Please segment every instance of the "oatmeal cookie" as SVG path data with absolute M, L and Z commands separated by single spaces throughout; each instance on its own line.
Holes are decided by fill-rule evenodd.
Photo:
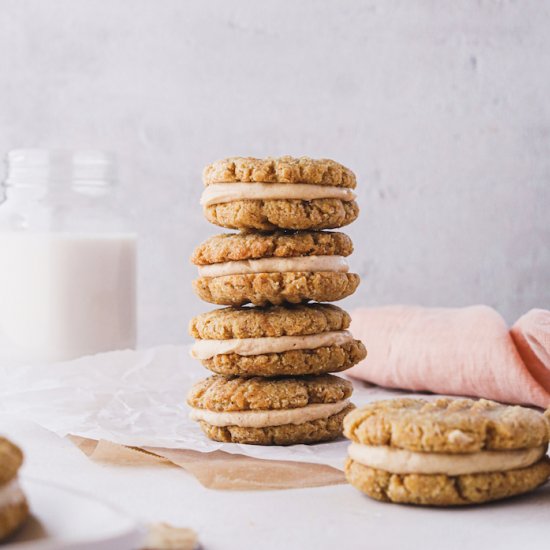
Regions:
M 351 484 L 371 497 L 383 501 L 423 505 L 444 506 L 476 504 L 504 498 L 528 492 L 545 483 L 550 476 L 550 460 L 546 455 L 549 437 L 549 426 L 545 416 L 535 410 L 483 400 L 441 398 L 433 400 L 399 398 L 376 402 L 351 412 L 344 420 L 344 434 L 353 441 L 348 450 L 349 457 L 345 466 L 346 477 Z
M 359 211 L 353 190 L 356 186 L 356 178 L 351 170 L 332 160 L 288 157 L 259 159 L 234 157 L 215 162 L 206 167 L 203 173 L 203 179 L 206 187 L 200 200 L 207 219 L 216 225 L 241 230 L 269 230 L 278 229 L 313 230 L 337 228 L 348 224 L 356 219 Z
M 328 441 L 341 435 L 343 417 L 354 408 L 349 402 L 352 391 L 351 383 L 338 377 L 329 375 L 277 378 L 251 377 L 253 378 L 214 376 L 195 384 L 186 400 L 191 408 L 191 417 L 198 422 L 206 435 L 212 439 L 219 441 L 265 445 L 284 445 Z
M 352 241 L 346 235 L 339 233 L 305 231 L 292 233 L 277 232 L 262 234 L 252 233 L 219 235 L 209 239 L 197 247 L 191 259 L 198 266 L 199 278 L 193 282 L 194 290 L 201 299 L 214 304 L 238 306 L 248 303 L 258 305 L 307 302 L 311 300 L 324 302 L 339 300 L 353 294 L 359 283 L 359 276 L 350 272 L 346 259 L 353 249 Z
M 266 377 L 321 374 L 346 370 L 364 359 L 367 353 L 364 345 L 347 331 L 350 321 L 349 315 L 338 307 L 324 304 L 274 306 L 262 308 L 227 308 L 199 315 L 190 322 L 190 333 L 197 339 L 191 350 L 191 355 L 202 362 L 205 367 L 216 373 L 225 375 L 256 376 Z

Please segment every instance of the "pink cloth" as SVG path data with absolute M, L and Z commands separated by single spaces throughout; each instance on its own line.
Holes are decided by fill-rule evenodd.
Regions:
M 444 308 L 426 308 L 407 306 L 389 306 L 378 308 L 362 308 L 353 312 L 351 329 L 355 337 L 361 339 L 367 347 L 368 355 L 364 361 L 345 373 L 384 387 L 457 395 L 481 397 L 507 403 L 534 405 L 545 408 L 550 407 L 550 311 L 535 309 L 522 316 L 509 331 L 501 315 L 486 305 L 456 309 Z

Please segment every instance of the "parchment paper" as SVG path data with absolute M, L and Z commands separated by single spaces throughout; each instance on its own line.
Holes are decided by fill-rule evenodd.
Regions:
M 190 358 L 187 347 L 165 346 L 144 350 L 111 352 L 63 363 L 28 366 L 0 365 L 0 412 L 7 412 L 32 420 L 61 436 L 73 435 L 97 441 L 105 441 L 126 446 L 147 448 L 156 454 L 163 452 L 168 455 L 175 449 L 205 453 L 213 453 L 217 451 L 258 459 L 316 464 L 342 469 L 348 443 L 344 440 L 314 445 L 298 445 L 286 447 L 267 447 L 213 442 L 206 438 L 196 423 L 189 419 L 185 396 L 194 382 L 211 374 L 198 363 Z M 398 394 L 354 381 L 355 390 L 352 400 L 358 406 L 370 401 Z M 214 454 L 209 457 L 211 461 L 218 456 Z
M 111 465 L 139 467 L 144 466 L 181 467 L 191 474 L 204 486 L 211 489 L 230 490 L 264 490 L 298 488 L 325 486 L 345 483 L 345 477 L 340 470 L 324 465 L 285 461 L 262 460 L 245 456 L 216 451 L 205 453 L 190 450 L 128 447 L 107 441 L 98 441 L 69 435 L 70 440 L 93 461 Z

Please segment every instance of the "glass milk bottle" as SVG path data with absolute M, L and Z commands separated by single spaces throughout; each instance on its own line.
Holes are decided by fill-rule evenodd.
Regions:
M 134 348 L 136 341 L 136 235 L 130 230 L 116 193 L 116 169 L 114 156 L 100 151 L 57 151 L 30 149 L 11 151 L 7 157 L 7 177 L 1 188 L 0 201 L 0 364 L 14 364 L 61 361 L 115 349 Z

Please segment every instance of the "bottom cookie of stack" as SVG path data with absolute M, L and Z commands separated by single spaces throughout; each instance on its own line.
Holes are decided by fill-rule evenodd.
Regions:
M 255 377 L 251 378 L 229 377 L 215 375 L 197 383 L 189 393 L 187 401 L 191 408 L 191 418 L 197 421 L 206 435 L 216 441 L 263 445 L 287 445 L 303 443 L 314 443 L 332 440 L 341 435 L 343 419 L 354 407 L 349 401 L 352 391 L 351 383 L 339 377 L 328 375 L 276 378 Z
M 409 399 L 397 399 L 374 403 L 353 412 L 345 420 L 345 435 L 353 441 L 345 467 L 346 477 L 351 484 L 374 499 L 399 503 L 440 506 L 476 504 L 504 498 L 528 492 L 545 483 L 550 476 L 550 461 L 546 455 L 549 428 L 544 417 L 535 411 L 519 407 L 509 407 L 488 401 L 440 399 L 432 402 Z
M 23 457 L 22 453 L 19 448 L 4 438 L 0 438 L 0 540 L 7 538 L 25 521 L 29 513 L 28 505 L 25 497 L 20 487 L 17 476 L 18 471 L 22 463 Z

